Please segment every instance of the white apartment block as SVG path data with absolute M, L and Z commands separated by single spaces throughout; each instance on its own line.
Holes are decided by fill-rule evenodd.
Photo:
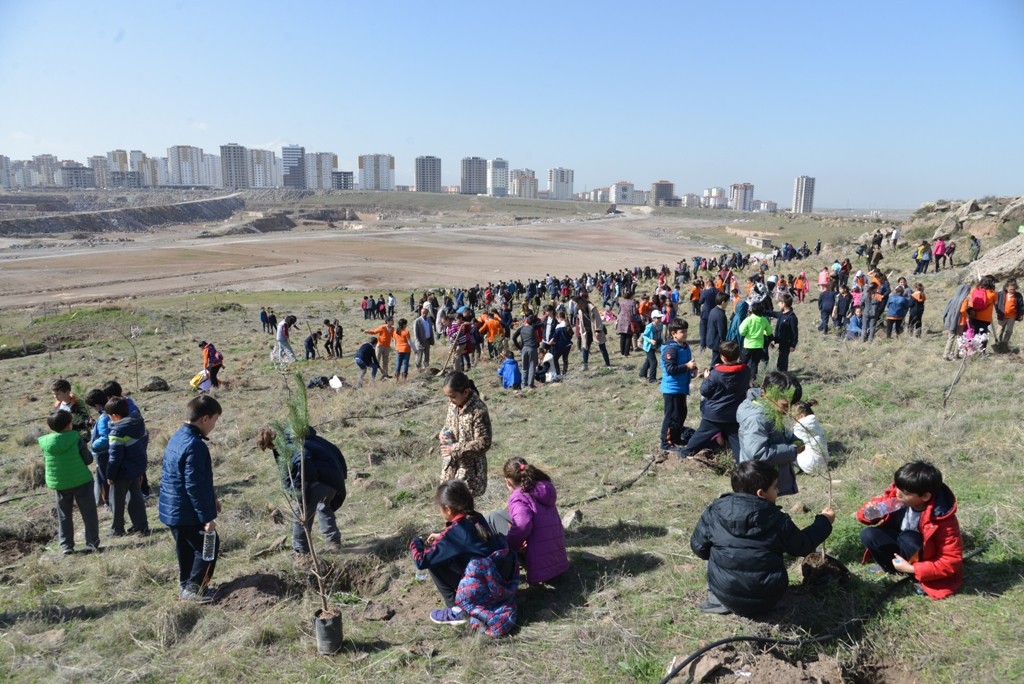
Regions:
M 115 150 L 107 152 L 108 167 L 110 171 L 114 172 L 118 171 L 122 172 L 126 172 L 130 171 L 128 153 L 124 150 Z
M 389 154 L 366 154 L 358 157 L 359 183 L 359 190 L 372 190 L 395 191 L 395 161 L 393 156 Z
M 219 155 L 204 153 L 203 158 L 203 173 L 202 177 L 205 185 L 216 188 L 223 188 L 223 180 L 221 163 L 221 159 Z
M 510 193 L 514 197 L 530 199 L 536 199 L 538 194 L 538 185 L 534 170 L 529 169 L 515 169 L 510 174 L 511 178 Z
M 754 192 L 754 185 L 750 183 L 739 183 L 730 185 L 729 200 L 729 207 L 734 210 L 748 212 L 753 210 Z
M 609 202 L 616 204 L 634 204 L 633 197 L 634 187 L 632 183 L 627 181 L 619 181 L 611 185 L 608 190 L 609 198 Z
M 203 164 L 203 150 L 198 147 L 183 145 L 177 145 L 167 148 L 168 172 L 168 184 L 175 186 L 192 186 L 205 185 L 202 178 Z
M 723 188 L 719 187 L 712 187 L 704 190 L 702 198 L 702 205 L 704 208 L 723 209 L 728 206 L 728 201 Z
M 571 169 L 559 167 L 548 170 L 548 183 L 547 187 L 548 191 L 549 199 L 556 200 L 568 200 L 573 199 L 574 171 Z
M 701 207 L 701 197 L 695 193 L 687 193 L 681 198 L 681 202 L 680 206 L 688 208 L 697 208 Z
M 319 153 L 305 153 L 305 180 L 307 189 L 332 189 L 332 172 L 337 169 L 337 156 L 332 153 L 317 152 Z
M 800 176 L 795 179 L 792 207 L 792 213 L 812 213 L 815 187 L 815 178 L 806 176 Z
M 486 191 L 489 196 L 496 197 L 506 197 L 509 193 L 509 166 L 508 161 L 501 158 L 497 158 L 487 161 L 486 180 Z
M 765 213 L 777 213 L 777 203 L 773 201 L 754 200 L 753 205 L 753 211 Z
M 250 187 L 257 188 L 274 188 L 279 186 L 280 169 L 276 155 L 272 150 L 248 149 Z

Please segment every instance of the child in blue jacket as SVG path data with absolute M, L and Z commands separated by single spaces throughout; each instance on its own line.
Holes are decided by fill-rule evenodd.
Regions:
M 660 437 L 662 449 L 671 449 L 681 447 L 681 433 L 687 414 L 686 398 L 689 394 L 692 375 L 696 370 L 696 364 L 692 357 L 692 353 L 687 343 L 688 324 L 684 319 L 672 324 L 669 329 L 671 341 L 663 347 L 660 358 L 662 369 L 661 391 L 663 395 L 664 407 L 664 414 Z
M 150 533 L 141 486 L 147 465 L 148 432 L 139 413 L 131 411 L 127 400 L 122 397 L 110 398 L 104 408 L 110 419 L 108 442 L 109 457 L 107 467 L 107 482 L 109 486 L 113 517 L 110 536 L 123 536 L 128 533 L 137 533 L 146 537 Z M 124 526 L 125 498 L 132 527 L 126 532 Z
M 504 354 L 505 359 L 497 371 L 497 375 L 501 378 L 503 388 L 507 389 L 520 390 L 522 385 L 522 375 L 513 351 L 507 350 Z

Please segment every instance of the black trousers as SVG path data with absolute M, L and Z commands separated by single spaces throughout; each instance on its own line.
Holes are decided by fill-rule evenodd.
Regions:
M 790 347 L 787 345 L 783 345 L 778 348 L 777 363 L 777 370 L 782 371 L 788 371 L 788 364 L 790 352 Z
M 202 557 L 203 535 L 203 527 L 198 525 L 190 526 L 169 526 L 176 545 L 176 552 L 179 568 L 179 582 L 182 589 L 191 584 L 201 588 L 208 585 L 213 575 L 216 563 L 216 554 L 214 561 L 204 561 Z M 218 535 L 217 542 L 217 554 L 219 554 L 220 540 Z
M 687 416 L 687 394 L 663 394 L 664 406 L 664 415 L 661 430 L 661 448 L 666 449 L 679 445 L 681 431 Z
M 913 561 L 915 554 L 919 554 L 923 546 L 923 535 L 917 530 L 904 531 L 900 529 L 902 523 L 903 515 L 890 515 L 890 519 L 885 526 L 868 527 L 862 530 L 860 536 L 862 542 L 868 550 L 874 560 L 885 572 L 894 573 L 893 556 L 897 553 L 905 559 Z
M 441 566 L 427 569 L 446 606 L 450 608 L 455 606 L 455 596 L 458 586 L 462 579 L 463 575 L 446 566 Z
M 690 456 L 704 448 L 713 448 L 714 443 L 712 439 L 719 432 L 728 442 L 736 460 L 738 461 L 739 455 L 738 422 L 721 422 L 702 419 L 698 427 L 680 454 L 681 457 Z

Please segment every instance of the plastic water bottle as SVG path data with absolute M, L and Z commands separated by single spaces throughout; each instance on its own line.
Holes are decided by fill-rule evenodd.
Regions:
M 441 433 L 441 444 L 449 446 L 454 443 L 454 435 L 451 430 L 447 429 L 443 429 Z
M 208 562 L 215 561 L 216 553 L 217 532 L 212 530 L 203 532 L 202 560 Z
M 863 510 L 863 514 L 866 519 L 870 521 L 878 520 L 895 511 L 902 509 L 904 505 L 899 499 L 892 498 L 869 504 Z
M 415 575 L 416 581 L 421 582 L 425 582 L 429 577 L 429 573 L 425 570 L 418 570 Z

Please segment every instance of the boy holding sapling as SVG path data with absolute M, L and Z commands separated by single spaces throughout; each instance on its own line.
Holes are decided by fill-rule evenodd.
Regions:
M 831 535 L 835 513 L 830 507 L 824 508 L 811 525 L 801 531 L 775 503 L 779 494 L 779 477 L 775 467 L 763 461 L 746 461 L 738 464 L 731 476 L 732 493 L 723 494 L 712 502 L 703 513 L 691 537 L 691 548 L 696 555 L 708 561 L 708 599 L 699 607 L 704 613 L 754 615 L 772 609 L 783 596 L 789 584 L 783 554 L 806 556 Z
M 874 525 L 861 531 L 861 540 L 866 548 L 863 561 L 873 558 L 881 570 L 891 574 L 899 572 L 914 575 L 921 591 L 934 599 L 945 598 L 957 592 L 963 583 L 962 560 L 962 539 L 956 514 L 957 506 L 954 494 L 943 482 L 940 470 L 924 460 L 903 464 L 895 473 L 893 484 L 882 494 L 870 500 L 858 511 L 857 518 L 862 524 Z

